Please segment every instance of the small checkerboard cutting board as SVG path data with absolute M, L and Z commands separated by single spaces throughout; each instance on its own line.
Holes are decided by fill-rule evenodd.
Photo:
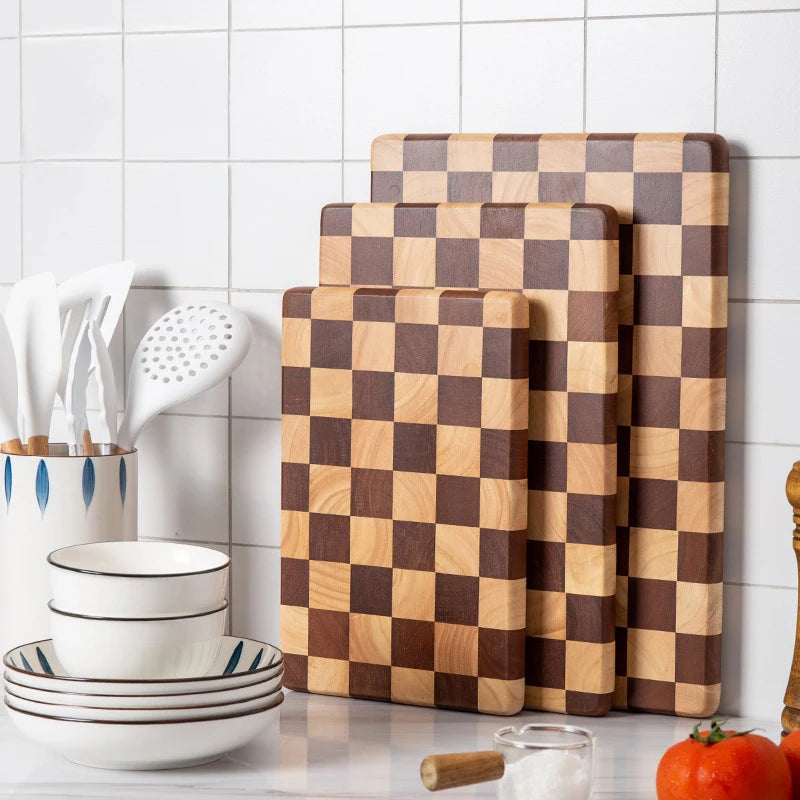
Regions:
M 613 204 L 620 216 L 620 395 L 618 453 L 616 707 L 704 717 L 716 711 L 720 696 L 727 293 L 728 147 L 721 135 L 703 133 L 634 134 L 473 134 L 393 135 L 378 137 L 372 148 L 372 200 L 396 202 L 489 201 L 592 202 Z
M 527 620 L 526 707 L 596 716 L 609 710 L 614 684 L 614 636 L 616 464 L 618 229 L 616 212 L 608 206 L 581 204 L 373 204 L 327 205 L 321 216 L 320 284 L 446 287 L 521 290 L 532 305 L 529 446 L 528 615 Z
M 285 686 L 314 692 L 502 714 L 517 713 L 524 700 L 525 554 L 527 461 L 528 303 L 514 293 L 346 288 L 291 289 L 284 297 L 283 342 L 281 643 L 285 654 Z

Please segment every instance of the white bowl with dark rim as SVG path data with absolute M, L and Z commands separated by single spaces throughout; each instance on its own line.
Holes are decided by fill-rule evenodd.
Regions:
M 178 617 L 132 619 L 127 618 L 94 617 L 66 612 L 49 603 L 53 646 L 59 660 L 69 675 L 97 679 L 132 680 L 141 679 L 152 680 L 206 676 L 220 651 L 224 631 L 228 604 L 225 600 L 220 607 L 209 611 Z
M 283 674 L 283 654 L 278 648 L 270 644 L 240 637 L 223 636 L 219 652 L 208 671 L 208 676 L 192 678 L 187 677 L 164 680 L 106 680 L 70 676 L 57 657 L 51 639 L 23 644 L 8 651 L 3 658 L 6 674 L 17 684 L 45 691 L 140 698 L 145 705 L 148 699 L 161 696 L 224 691 L 249 687 Z
M 83 544 L 55 550 L 48 557 L 53 602 L 58 609 L 79 615 L 119 618 L 156 618 L 187 615 L 218 608 L 226 597 L 230 564 L 230 557 L 211 548 L 168 542 L 118 541 Z

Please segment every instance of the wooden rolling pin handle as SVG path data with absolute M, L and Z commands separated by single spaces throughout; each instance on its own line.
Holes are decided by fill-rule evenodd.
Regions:
M 25 450 L 19 438 L 15 438 L 7 441 L 0 444 L 0 452 L 6 454 L 25 455 Z
M 47 456 L 49 451 L 49 443 L 48 436 L 42 435 L 29 436 L 27 447 L 27 455 Z
M 429 791 L 437 791 L 450 788 L 455 788 L 500 779 L 504 773 L 504 762 L 502 754 L 496 751 L 473 752 L 431 755 L 424 758 L 420 767 L 420 776 L 423 784 Z
M 798 600 L 798 617 L 793 661 L 784 700 L 785 706 L 781 718 L 783 730 L 787 733 L 800 728 L 800 594 Z M 793 520 L 795 526 L 793 532 L 793 546 L 798 563 L 798 570 L 800 574 L 800 461 L 794 464 L 788 476 L 786 484 L 786 495 L 793 509 Z

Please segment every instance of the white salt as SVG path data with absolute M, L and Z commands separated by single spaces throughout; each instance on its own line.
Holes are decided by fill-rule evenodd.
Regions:
M 549 750 L 545 749 L 526 756 L 514 762 L 506 763 L 504 776 L 498 784 L 497 795 L 498 800 L 588 800 L 591 792 L 591 778 L 587 763 L 578 755 L 569 751 L 553 749 Z

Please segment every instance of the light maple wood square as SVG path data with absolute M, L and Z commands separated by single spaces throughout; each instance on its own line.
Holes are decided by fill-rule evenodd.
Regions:
M 550 240 L 569 240 L 571 236 L 571 204 L 540 204 L 526 206 L 524 217 L 524 239 Z
M 393 531 L 392 520 L 369 517 L 355 517 L 350 518 L 350 563 L 383 567 L 392 567 L 392 535 Z
M 510 480 L 494 478 L 480 478 L 480 526 L 485 529 L 514 531 L 527 529 L 527 479 L 517 480 Z
M 617 293 L 619 286 L 618 262 L 619 258 L 619 241 L 603 239 L 586 240 L 570 240 L 569 245 L 569 265 L 568 288 L 572 291 L 607 292 Z
M 308 691 L 314 693 L 323 693 L 329 695 L 349 697 L 349 661 L 311 656 L 308 659 Z
M 473 203 L 451 203 L 438 205 L 436 215 L 436 238 L 453 238 L 476 239 L 480 238 L 480 215 L 481 205 Z
M 684 276 L 683 281 L 682 323 L 684 327 L 714 328 L 727 326 L 727 312 L 728 280 L 726 276 Z
M 634 326 L 633 335 L 633 372 L 637 375 L 665 376 L 680 377 L 681 373 L 682 329 L 676 326 L 640 326 Z
M 436 282 L 436 242 L 435 238 L 417 237 L 398 237 L 394 239 L 393 262 L 393 284 L 397 286 L 415 287 L 434 286 Z
M 447 172 L 423 171 L 404 171 L 402 175 L 403 191 L 403 197 L 415 197 L 419 203 L 439 202 L 443 197 L 447 197 Z
M 348 612 L 350 608 L 350 564 L 345 563 L 310 560 L 309 565 L 309 607 L 325 610 Z
M 524 293 L 531 303 L 530 322 L 531 339 L 541 341 L 566 341 L 568 328 L 568 290 L 545 290 L 526 290 Z
M 538 197 L 539 172 L 494 171 L 492 178 L 492 202 L 528 202 Z
M 706 685 L 689 684 L 679 682 L 675 683 L 675 707 L 681 709 L 681 715 L 697 718 L 707 718 L 712 716 L 719 707 L 721 696 L 721 684 Z
M 443 290 L 420 290 L 408 288 L 399 290 L 395 297 L 395 323 L 409 323 L 437 325 L 439 320 L 439 298 Z
M 483 239 L 479 239 L 479 287 L 484 288 L 498 288 L 503 289 L 522 288 L 523 284 L 524 250 L 524 242 L 520 239 Z
M 567 517 L 567 492 L 528 490 L 528 539 L 539 541 L 562 542 L 566 541 Z
M 528 636 L 561 640 L 566 639 L 567 614 L 566 600 L 568 596 L 563 592 L 535 590 L 526 590 L 526 632 Z
M 454 525 L 437 524 L 435 540 L 435 572 L 448 574 L 478 576 L 480 564 L 480 529 Z
M 426 424 L 436 424 L 438 419 L 438 375 L 412 373 L 395 373 L 395 392 L 394 421 L 399 422 Z
M 630 446 L 630 477 L 639 478 L 676 481 L 678 479 L 680 431 L 672 428 L 633 427 L 631 431 Z
M 282 366 L 295 367 L 310 367 L 310 361 L 311 319 L 289 318 L 284 317 L 282 321 Z
M 326 292 L 311 292 L 311 318 L 318 320 L 328 320 L 353 321 L 353 290 L 348 286 L 341 287 L 326 287 Z
M 678 501 L 677 508 L 677 528 L 682 531 L 688 531 L 702 533 L 721 532 L 724 506 L 724 482 L 706 483 L 679 481 L 677 492 Z
M 330 236 L 326 235 L 320 237 L 320 280 L 322 284 L 349 286 L 352 282 L 351 264 L 352 240 L 351 236 Z
M 678 568 L 678 547 L 679 535 L 677 531 L 631 528 L 629 536 L 629 562 L 628 573 L 630 577 L 658 580 L 673 581 L 677 580 Z
M 681 172 L 683 168 L 683 134 L 641 133 L 634 138 L 633 166 L 634 172 Z
M 578 494 L 611 495 L 616 492 L 616 444 L 595 444 L 568 442 L 567 447 L 567 491 Z
M 568 392 L 585 392 L 599 394 L 609 394 L 617 391 L 618 342 L 597 342 L 569 341 L 568 346 Z
M 383 371 L 392 372 L 394 368 L 395 342 L 395 326 L 394 322 L 355 321 L 353 325 L 352 344 L 352 366 L 354 370 L 375 371 Z
M 728 225 L 729 209 L 729 187 L 730 177 L 727 172 L 704 173 L 700 172 L 687 172 L 682 175 L 682 225 L 719 226 L 724 226 Z
M 614 547 L 566 542 L 565 547 L 565 591 L 570 594 L 606 597 L 613 596 L 616 586 L 616 553 Z
M 438 374 L 443 375 L 469 377 L 480 377 L 482 372 L 483 352 L 483 328 L 476 326 L 466 326 L 440 325 L 438 332 Z
M 400 569 L 394 568 L 392 576 L 392 616 L 398 618 L 433 621 L 435 616 L 435 572 Z
M 602 694 L 608 692 L 614 683 L 614 670 L 615 664 L 613 643 L 598 643 L 567 640 L 566 645 L 566 665 L 565 684 L 571 691 L 595 694 Z
M 391 470 L 393 466 L 393 452 L 394 426 L 392 422 L 386 421 L 354 419 L 351 424 L 351 466 L 366 469 L 376 469 Z
M 524 707 L 530 709 L 535 709 L 557 713 L 566 713 L 566 690 L 544 687 L 526 685 Z
M 372 141 L 371 152 L 372 168 L 376 171 L 383 171 L 402 172 L 404 162 L 404 136 L 397 134 L 388 134 L 377 137 Z
M 391 682 L 392 702 L 426 706 L 434 706 L 434 671 L 391 666 Z
M 282 418 L 281 433 L 281 458 L 283 462 L 308 464 L 310 459 L 310 418 L 304 415 L 294 415 L 284 414 Z
M 587 172 L 585 186 L 585 203 L 600 203 L 609 205 L 616 209 L 620 224 L 631 224 L 633 220 L 633 209 L 634 177 L 632 172 Z
M 481 577 L 479 581 L 479 627 L 511 631 L 524 629 L 526 624 L 526 582 L 525 578 L 512 580 Z
M 530 411 L 529 415 L 530 423 L 529 438 L 534 441 L 566 442 L 568 430 L 568 392 L 532 390 L 529 394 Z
M 295 655 L 308 655 L 308 608 L 295 606 L 282 605 L 280 609 L 280 634 L 281 646 L 284 652 Z
M 482 677 L 478 677 L 478 709 L 481 713 L 488 714 L 508 715 L 510 713 L 515 713 L 521 709 L 524 699 L 525 682 L 523 678 L 512 680 L 497 679 Z
M 355 662 L 387 665 L 391 665 L 391 642 L 392 638 L 391 625 L 391 617 L 369 614 L 351 613 L 349 617 L 349 659 Z
M 441 474 L 471 477 L 480 477 L 481 432 L 479 428 L 441 425 L 437 427 L 436 448 L 436 474 Z
M 463 675 L 478 676 L 478 628 L 474 626 L 460 625 L 436 622 L 434 636 L 434 668 L 436 672 L 440 672 Z
M 305 512 L 283 509 L 281 513 L 281 556 L 286 558 L 309 559 L 309 512 Z
M 484 135 L 464 134 L 452 134 L 447 141 L 447 169 L 451 172 L 491 172 L 493 164 L 493 140 Z
M 331 514 L 349 516 L 350 512 L 350 497 L 351 479 L 350 468 L 337 466 L 323 465 L 311 465 L 309 469 L 309 511 L 313 513 Z
M 575 134 L 546 134 L 541 137 L 538 144 L 538 172 L 586 172 L 586 142 L 588 135 L 581 137 Z
M 432 474 L 405 472 L 393 472 L 393 518 L 397 520 L 417 522 L 435 522 L 436 516 L 436 476 Z
M 528 428 L 528 398 L 529 384 L 528 379 L 482 378 L 481 383 L 482 390 L 481 405 L 481 427 L 499 430 L 522 430 Z
M 725 429 L 726 395 L 726 378 L 689 378 L 683 377 L 681 381 L 680 410 L 680 429 L 693 430 L 717 431 Z
M 682 230 L 680 226 L 667 224 L 636 224 L 633 229 L 633 275 L 664 276 L 680 276 L 682 259 Z
M 312 416 L 324 416 L 340 418 L 352 418 L 352 372 L 347 370 L 320 368 L 310 368 L 310 412 Z
M 711 636 L 722 634 L 723 583 L 704 584 L 678 581 L 676 585 L 676 633 Z
M 383 237 L 390 238 L 394 236 L 394 203 L 356 203 L 352 209 L 352 227 L 351 232 L 353 237 Z
M 675 660 L 676 634 L 672 632 L 643 629 L 628 628 L 627 635 L 627 677 L 674 683 L 675 679 Z
M 529 330 L 530 304 L 521 292 L 505 290 L 490 290 L 484 295 L 483 310 L 483 326 L 488 328 L 517 329 Z

